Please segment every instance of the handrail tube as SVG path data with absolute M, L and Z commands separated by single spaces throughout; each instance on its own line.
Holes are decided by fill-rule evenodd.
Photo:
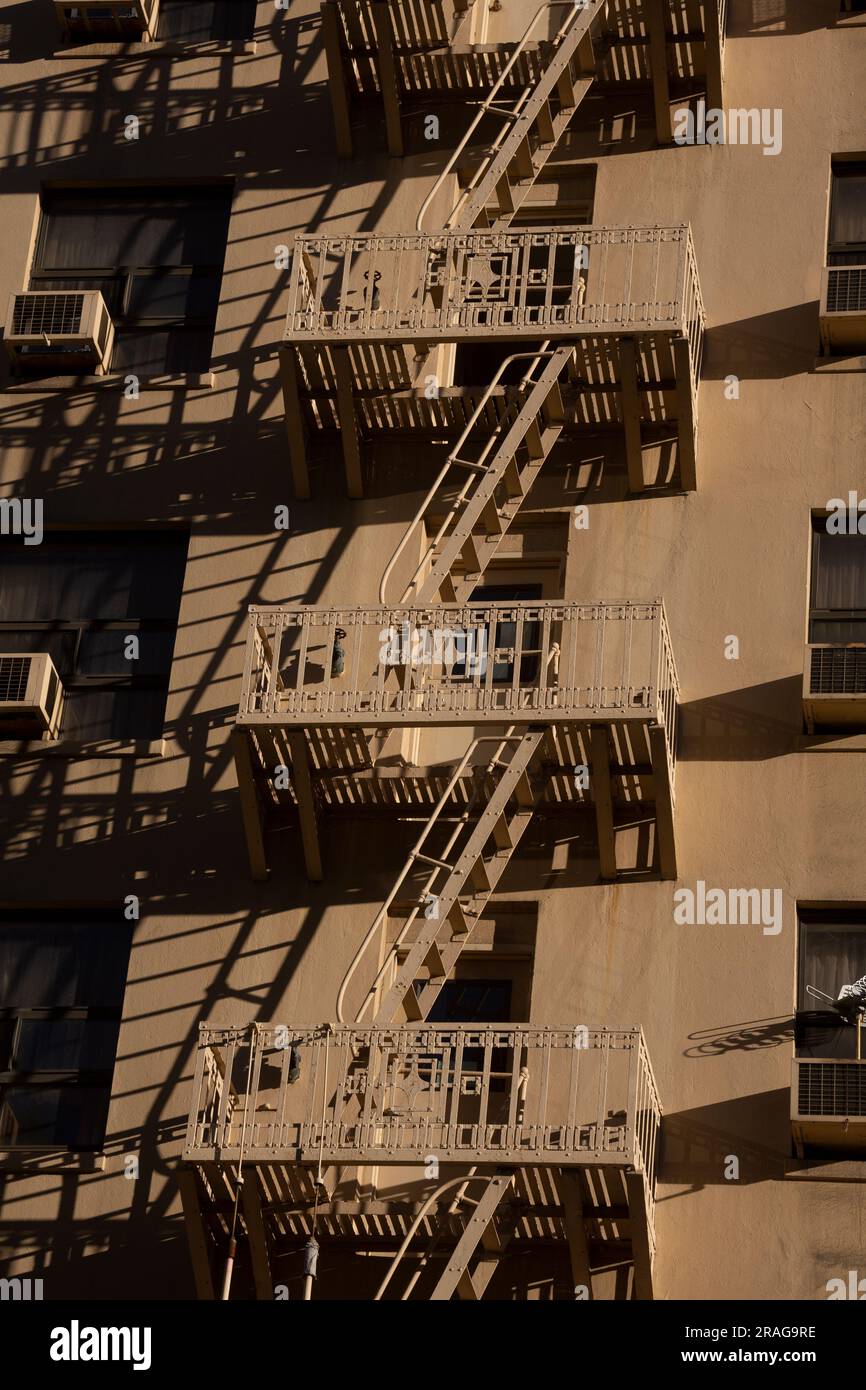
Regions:
M 483 735 L 473 740 L 454 772 L 414 847 L 410 852 L 403 869 L 357 951 L 345 974 L 338 993 L 335 1012 L 338 1022 L 345 1026 L 347 1022 L 343 1013 L 346 993 L 358 967 L 405 879 L 413 866 L 419 849 L 432 829 L 471 757 L 482 743 L 491 742 L 498 743 L 499 748 L 488 766 L 488 770 L 493 766 L 506 743 L 521 738 L 522 734 L 513 735 L 510 729 L 506 735 Z M 379 971 L 358 1012 L 355 1023 L 360 1023 L 364 1011 L 379 986 L 390 962 L 387 958 Z M 391 947 L 391 952 L 399 948 L 418 912 L 416 905 Z M 450 849 L 465 819 L 465 815 L 460 820 L 446 847 L 445 854 Z M 432 871 L 428 881 L 432 881 L 439 869 Z
M 509 60 L 456 149 L 423 202 L 416 219 L 416 231 L 422 231 L 423 220 L 433 200 L 458 159 L 476 128 L 491 108 L 492 101 L 522 53 L 540 17 L 549 9 L 567 7 L 574 9 L 571 18 L 566 20 L 554 38 L 554 45 L 559 44 L 573 21 L 580 14 L 583 7 L 574 0 L 546 0 L 535 13 Z M 461 193 L 457 203 L 449 215 L 446 225 L 449 225 L 466 196 L 473 188 L 478 173 Z M 527 88 L 519 99 L 522 104 L 528 98 L 529 93 Z M 510 119 L 519 113 L 519 109 L 509 115 Z
M 521 387 L 528 384 L 536 364 L 543 357 L 553 356 L 546 349 L 550 340 L 546 339 L 538 351 L 512 354 L 501 363 L 454 448 L 450 452 L 443 467 L 434 482 L 387 565 L 380 583 L 379 599 L 382 604 L 386 605 L 385 588 L 393 570 L 408 541 L 449 470 L 455 464 L 457 455 L 471 432 L 478 417 L 498 384 L 502 374 L 513 362 L 527 358 L 533 359 L 532 364 L 519 383 Z M 471 477 L 466 483 L 448 514 L 432 544 L 435 547 L 471 483 Z M 425 562 L 426 556 L 419 564 L 400 601 L 406 602 Z M 495 440 L 495 433 L 490 438 L 477 463 L 482 464 Z

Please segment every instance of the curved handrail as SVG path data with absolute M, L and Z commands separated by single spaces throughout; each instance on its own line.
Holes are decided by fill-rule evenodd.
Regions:
M 546 339 L 537 351 L 512 354 L 503 360 L 486 389 L 457 443 L 450 452 L 440 472 L 437 476 L 387 564 L 380 583 L 379 600 L 381 604 L 386 605 L 385 589 L 393 570 L 432 499 L 449 471 L 454 464 L 461 449 L 507 367 L 514 362 L 528 358 L 533 359 L 529 369 L 520 380 L 519 387 L 528 385 L 537 362 L 544 358 L 554 356 L 554 351 L 546 351 L 550 340 Z M 433 549 L 439 543 L 451 519 L 461 504 L 472 481 L 470 476 L 449 510 L 432 543 Z M 408 600 L 427 558 L 425 554 L 407 585 L 399 602 L 403 604 Z M 497 437 L 492 433 L 477 463 L 481 464 L 487 456 Z
M 470 1181 L 489 1180 L 489 1173 L 476 1174 L 474 1167 L 469 1173 L 457 1178 L 450 1179 L 438 1185 L 425 1201 L 412 1223 L 404 1239 L 394 1257 L 372 1301 L 380 1301 L 420 1225 L 435 1202 L 449 1189 L 461 1185 L 465 1188 Z
M 402 885 L 421 853 L 422 847 L 470 759 L 481 744 L 491 741 L 499 745 L 486 770 L 492 769 L 506 744 L 522 738 L 523 734 L 514 732 L 514 726 L 510 726 L 505 735 L 483 735 L 474 739 L 456 768 L 414 847 L 410 852 L 402 871 L 359 947 L 343 978 L 337 997 L 336 1016 L 340 1024 L 347 1025 L 343 1011 L 347 991 L 363 958 L 373 941 Z M 373 999 L 389 967 L 390 958 L 403 942 L 419 911 L 419 903 L 412 910 L 390 949 L 359 1009 L 354 1022 L 359 1024 L 366 1009 Z M 474 796 L 467 805 L 445 847 L 440 858 L 449 852 L 466 822 L 474 802 Z M 428 885 L 445 864 L 440 862 L 429 875 Z
M 550 9 L 568 7 L 574 11 L 563 23 L 553 40 L 554 45 L 558 45 L 584 7 L 578 0 L 546 0 L 539 7 L 519 41 L 512 55 L 459 144 L 423 202 L 416 219 L 416 230 L 421 232 L 424 217 L 445 180 L 452 171 L 459 156 L 465 148 L 472 134 L 491 108 L 495 98 L 503 83 L 522 54 L 540 17 Z M 480 174 L 480 168 L 461 194 L 445 223 L 446 229 L 450 226 L 466 197 L 473 191 Z M 513 115 L 519 114 L 520 106 L 529 98 L 528 88 L 521 96 L 520 101 Z M 512 121 L 512 115 L 508 115 L 508 122 Z

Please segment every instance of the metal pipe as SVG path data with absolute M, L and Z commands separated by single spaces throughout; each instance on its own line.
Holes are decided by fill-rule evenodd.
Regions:
M 454 447 L 450 452 L 444 464 L 386 566 L 380 583 L 379 602 L 386 605 L 385 590 L 394 568 L 409 540 L 451 467 L 454 466 L 460 451 L 505 370 L 515 361 L 532 359 L 530 367 L 521 379 L 520 386 L 528 385 L 537 362 L 544 357 L 552 357 L 553 351 L 547 351 L 550 340 L 546 338 L 538 351 L 516 353 L 505 358 L 498 368 Z M 462 489 L 429 547 L 428 552 L 437 545 L 452 516 L 462 500 L 471 483 L 470 477 Z M 416 569 L 400 600 L 401 604 L 406 603 L 426 560 L 426 555 Z M 491 435 L 479 461 L 483 461 L 495 441 L 495 435 Z
M 489 1174 L 470 1174 L 446 1181 L 438 1186 L 425 1201 L 410 1227 L 387 1272 L 374 1297 L 374 1301 L 380 1301 L 383 1295 L 418 1228 L 432 1206 L 442 1194 L 453 1187 L 467 1185 L 471 1181 L 489 1180 Z
M 399 877 L 373 922 L 343 978 L 336 1001 L 336 1016 L 339 1023 L 345 1026 L 344 1007 L 347 990 L 362 959 L 372 942 L 404 880 L 414 865 L 419 850 L 448 800 L 455 784 L 464 771 L 469 759 L 481 744 L 488 742 L 498 743 L 498 748 L 488 768 L 494 765 L 506 743 L 522 736 L 512 734 L 511 727 L 505 736 L 485 735 L 473 740 L 454 772 L 431 815 L 421 835 L 413 848 Z M 388 967 L 387 958 L 367 994 L 355 1020 L 360 1022 L 365 1009 L 374 995 Z M 417 915 L 418 908 L 415 907 L 391 947 L 390 956 L 401 944 Z M 465 812 L 448 842 L 446 850 L 450 848 L 466 818 Z M 427 883 L 432 882 L 438 869 L 434 871 Z

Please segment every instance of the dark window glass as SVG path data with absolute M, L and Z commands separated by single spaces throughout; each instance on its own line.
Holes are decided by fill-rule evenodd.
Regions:
M 79 911 L 62 914 L 32 913 L 0 913 L 0 1145 L 15 1147 L 43 1146 L 82 1149 L 99 1147 L 104 1138 L 131 941 L 131 927 L 113 914 Z
M 231 193 L 226 187 L 181 190 L 144 189 L 82 190 L 45 193 L 31 289 L 98 289 L 104 296 L 115 326 L 115 345 L 111 366 L 114 371 L 132 370 L 144 376 L 187 372 L 200 373 L 209 369 L 227 238 Z
M 248 39 L 254 34 L 256 11 L 256 0 L 161 0 L 157 34 L 158 39 L 178 39 L 190 42 L 211 40 Z
M 795 1041 L 797 1056 L 852 1059 L 857 1057 L 856 997 L 835 1003 L 844 987 L 854 984 L 866 975 L 866 912 L 841 908 L 834 911 L 805 910 L 800 912 L 799 929 L 798 983 Z M 866 1030 L 861 1041 L 866 1056 Z
M 815 518 L 813 531 L 809 641 L 815 643 L 866 643 L 866 534 L 829 534 L 823 519 Z
M 508 980 L 447 980 L 427 1013 L 427 1021 L 432 1024 L 502 1023 L 510 1021 L 511 1013 L 512 981 Z M 484 1048 L 469 1047 L 463 1049 L 462 1068 L 464 1072 L 482 1072 L 484 1065 Z M 494 1048 L 491 1057 L 491 1072 L 502 1073 L 508 1069 L 508 1055 L 505 1049 Z M 416 992 L 420 992 L 423 982 L 416 982 Z
M 428 1021 L 432 1023 L 498 1023 L 510 1020 L 512 984 L 510 980 L 467 980 L 447 980 L 427 1014 Z
M 507 654 L 516 644 L 519 626 L 510 620 L 487 624 L 486 633 L 488 659 L 493 659 L 493 682 L 511 682 L 514 674 L 514 664 Z M 494 585 L 480 586 L 474 589 L 470 596 L 470 603 L 503 603 L 540 600 L 543 588 L 539 583 L 520 586 Z M 540 629 L 538 622 L 528 622 L 523 625 L 521 648 L 526 654 L 521 658 L 520 680 L 524 685 L 534 682 L 538 677 Z
M 27 548 L 12 540 L 0 541 L 0 652 L 48 652 L 65 687 L 61 735 L 79 740 L 158 738 L 162 733 L 188 541 L 183 532 L 108 534 L 47 532 L 40 546 Z
M 838 162 L 833 166 L 828 247 L 828 265 L 850 264 L 861 264 L 866 262 L 866 162 Z

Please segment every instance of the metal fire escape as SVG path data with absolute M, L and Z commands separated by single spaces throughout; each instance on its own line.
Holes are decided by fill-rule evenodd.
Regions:
M 653 1209 L 660 1107 L 641 1030 L 533 1027 L 527 1024 L 437 1025 L 429 1015 L 536 815 L 593 806 L 602 879 L 616 878 L 619 822 L 652 813 L 655 871 L 675 878 L 674 787 L 678 682 L 662 603 L 473 602 L 472 598 L 548 457 L 570 426 L 606 424 L 622 430 L 630 489 L 645 488 L 642 450 L 655 428 L 674 433 L 682 488 L 695 487 L 696 412 L 704 317 L 688 227 L 517 229 L 510 225 L 600 72 L 616 66 L 611 37 L 640 9 L 637 46 L 652 77 L 660 133 L 665 129 L 671 0 L 600 0 L 542 8 L 516 46 L 484 45 L 487 7 L 468 0 L 422 5 L 325 0 L 321 10 L 339 147 L 352 152 L 352 96 L 381 97 L 391 154 L 404 152 L 404 97 L 432 73 L 458 98 L 472 87 L 479 110 L 422 207 L 414 234 L 297 238 L 282 373 L 295 490 L 309 496 L 308 437 L 338 429 L 350 495 L 362 495 L 364 430 L 451 434 L 450 452 L 384 573 L 378 605 L 324 608 L 285 605 L 251 608 L 235 752 L 252 874 L 267 877 L 270 829 L 298 825 L 309 877 L 324 877 L 321 822 L 329 814 L 429 809 L 428 820 L 343 979 L 333 1025 L 202 1028 L 181 1183 L 199 1294 L 214 1297 L 219 1255 L 240 1221 L 258 1297 L 273 1297 L 281 1260 L 317 1233 L 336 1243 L 385 1245 L 394 1257 L 371 1297 L 482 1298 L 508 1253 L 554 1243 L 568 1249 L 573 1287 L 591 1298 L 594 1275 L 615 1271 L 618 1296 L 652 1297 Z M 419 388 L 460 344 L 501 339 L 505 359 L 486 386 Z M 468 747 L 455 767 L 426 766 L 410 754 L 440 729 L 463 729 Z M 404 643 L 445 631 L 483 645 L 484 661 L 437 651 L 415 663 Z M 700 0 L 709 90 L 713 35 L 720 55 L 725 9 Z M 404 1201 L 429 1161 L 439 1175 L 418 1203 Z M 537 26 L 554 9 L 567 11 L 554 37 L 535 42 Z M 383 634 L 397 634 L 397 657 L 383 652 Z M 399 563 L 408 550 L 416 567 L 407 582 Z M 399 738 L 404 755 L 381 759 Z M 399 573 L 402 597 L 387 595 Z
M 635 70 L 659 83 L 670 62 L 663 35 L 659 58 L 657 5 L 632 16 L 633 0 L 620 0 L 614 15 L 610 0 L 555 0 L 539 7 L 518 43 L 485 50 L 487 81 L 475 81 L 473 119 L 423 202 L 413 234 L 296 238 L 292 265 L 289 314 L 280 362 L 294 487 L 300 497 L 310 496 L 309 444 L 336 431 L 340 437 L 349 496 L 364 495 L 364 441 L 368 438 L 460 435 L 460 445 L 498 425 L 515 452 L 522 444 L 524 424 L 535 442 L 536 378 L 527 373 L 516 388 L 499 370 L 487 384 L 460 386 L 452 382 L 457 347 L 499 339 L 510 356 L 516 344 L 570 351 L 558 371 L 548 359 L 543 380 L 558 379 L 560 428 L 621 435 L 631 492 L 655 484 L 645 476 L 644 450 L 671 442 L 675 461 L 669 471 L 683 490 L 694 490 L 697 410 L 704 318 L 690 234 L 686 227 L 589 227 L 566 231 L 517 229 L 512 223 L 594 84 L 611 30 L 638 25 L 632 52 L 646 54 Z M 423 66 L 429 90 L 460 88 L 452 33 L 473 20 L 473 5 L 456 5 L 450 21 L 441 2 L 429 8 L 429 30 L 410 38 L 420 20 L 414 5 L 330 1 L 322 10 L 346 25 L 347 54 L 338 62 L 329 48 L 330 72 L 361 74 L 378 51 L 378 84 L 392 136 L 401 126 L 386 53 L 400 53 L 403 77 Z M 708 6 L 700 41 L 720 54 L 724 21 Z M 382 43 L 387 27 L 402 26 L 400 44 Z M 443 47 L 453 60 L 448 81 L 437 63 Z M 554 15 L 559 26 L 549 39 L 535 41 Z M 484 453 L 485 460 L 504 470 L 509 459 Z M 694 46 L 696 35 L 686 26 L 681 38 Z M 512 490 L 512 515 L 522 499 Z

